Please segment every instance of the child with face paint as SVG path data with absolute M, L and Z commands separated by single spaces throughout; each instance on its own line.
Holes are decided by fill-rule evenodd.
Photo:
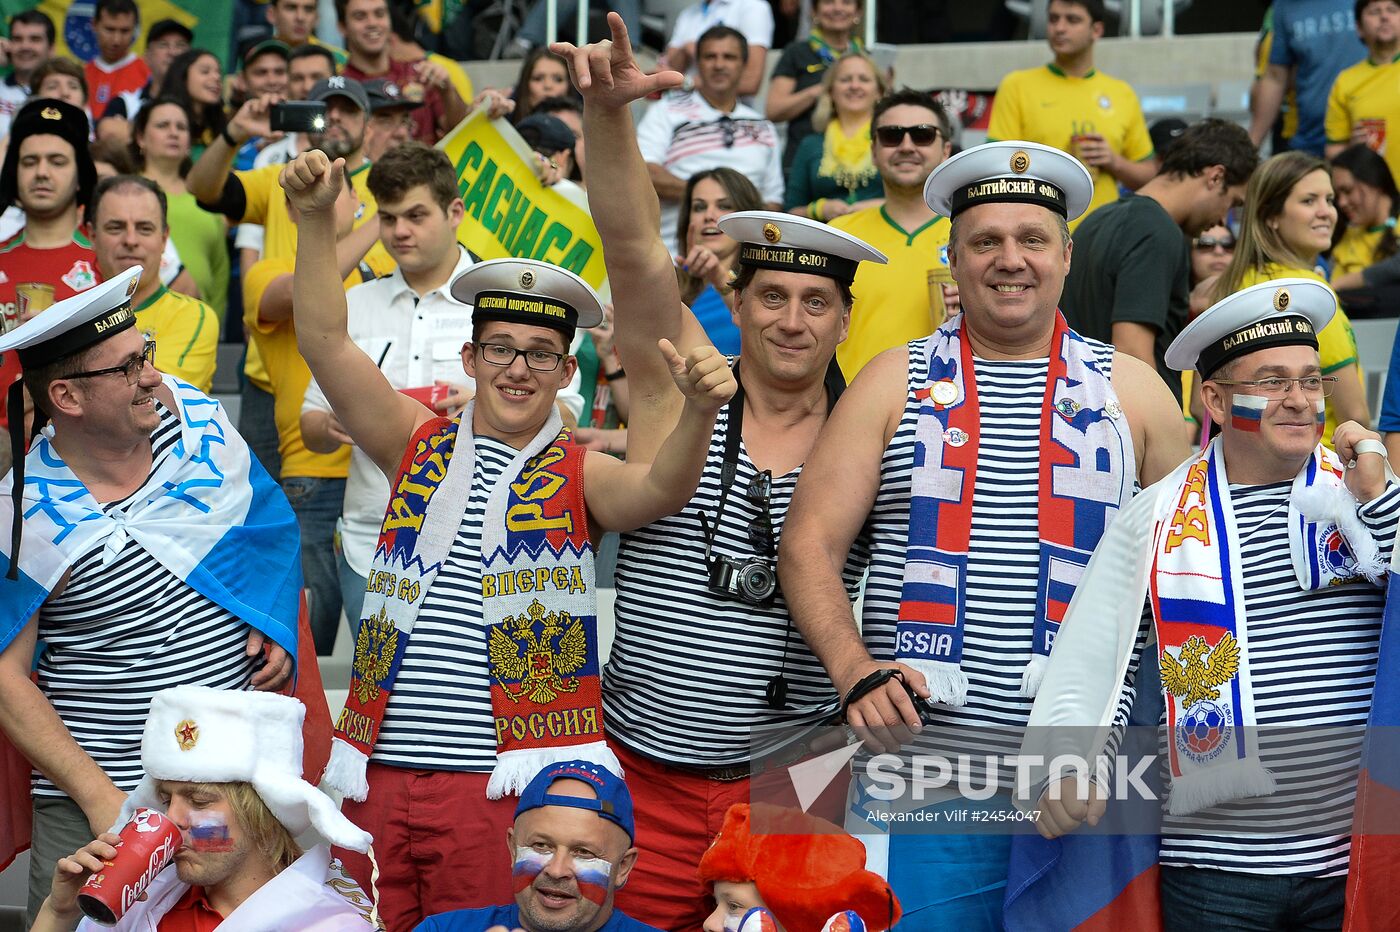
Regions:
M 416 927 L 427 932 L 482 932 L 495 926 L 539 932 L 657 932 L 652 926 L 636 921 L 613 906 L 614 893 L 626 882 L 638 855 L 630 794 L 623 780 L 600 765 L 584 761 L 569 761 L 547 766 L 529 784 L 519 798 L 514 823 L 505 840 L 511 851 L 514 903 L 504 906 L 455 911 L 430 917 Z
M 716 907 L 704 924 L 704 932 L 749 932 L 756 928 L 773 929 L 772 925 L 757 926 L 753 911 L 763 907 L 781 932 L 822 932 L 829 920 L 848 910 L 858 917 L 833 923 L 832 928 L 854 928 L 860 921 L 869 932 L 891 929 L 902 915 L 900 907 L 885 879 L 864 869 L 866 854 L 863 844 L 831 823 L 797 810 L 759 803 L 735 805 L 728 810 L 720 834 L 700 862 L 699 878 L 713 885 Z

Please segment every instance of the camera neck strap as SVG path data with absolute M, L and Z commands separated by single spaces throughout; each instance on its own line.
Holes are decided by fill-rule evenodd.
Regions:
M 703 512 L 698 515 L 705 538 L 704 560 L 707 566 L 711 565 L 711 555 L 714 543 L 731 488 L 736 479 L 741 445 L 745 391 L 740 372 L 740 359 L 736 358 L 731 367 L 737 385 L 735 393 L 727 404 L 728 415 L 721 474 L 721 491 L 712 529 Z M 824 386 L 827 397 L 827 413 L 829 417 L 838 399 L 846 387 L 846 382 L 834 355 L 829 363 L 824 379 Z

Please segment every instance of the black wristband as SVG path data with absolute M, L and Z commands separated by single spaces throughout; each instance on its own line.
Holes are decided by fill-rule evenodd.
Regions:
M 624 369 L 620 367 L 612 373 L 604 372 L 605 381 L 610 382 L 614 382 L 626 378 L 626 374 Z
M 229 132 L 227 125 L 221 129 L 220 134 L 219 134 L 232 150 L 236 151 L 241 148 L 241 144 L 236 141 Z

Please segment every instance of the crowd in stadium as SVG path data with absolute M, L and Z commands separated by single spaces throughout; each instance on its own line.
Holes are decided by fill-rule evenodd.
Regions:
M 1101 72 L 1094 56 L 1110 19 L 1102 0 L 1043 0 L 1048 62 L 1001 76 L 983 143 L 970 141 L 947 96 L 901 81 L 888 46 L 866 47 L 866 0 L 700 0 L 680 12 L 657 60 L 639 55 L 641 4 L 617 3 L 604 42 L 546 42 L 545 2 L 499 44 L 520 66 L 514 86 L 487 87 L 447 30 L 434 34 L 409 0 L 333 0 L 340 47 L 317 38 L 315 0 L 266 0 L 267 27 L 234 52 L 200 47 L 181 18 L 144 22 L 136 0 L 95 0 L 89 62 L 59 54 L 55 23 L 39 8 L 13 13 L 0 46 L 0 428 L 6 534 L 0 597 L 0 868 L 29 848 L 25 928 L 156 930 L 605 930 L 1383 929 L 1400 927 L 1393 841 L 1368 821 L 1400 787 L 1400 757 L 1372 742 L 1400 717 L 1400 656 L 1386 591 L 1400 515 L 1400 354 L 1377 392 L 1351 320 L 1400 318 L 1400 144 L 1400 0 L 1275 0 L 1260 31 L 1247 121 L 1148 122 L 1129 76 Z M 1151 734 L 1152 824 L 1124 826 L 1131 734 Z M 917 40 L 947 18 L 936 3 L 898 16 Z M 348 680 L 328 661 L 338 637 L 354 646 Z M 806 32 L 775 48 L 775 10 Z M 814 790 L 813 766 L 840 762 Z M 931 760 L 961 768 L 929 781 Z

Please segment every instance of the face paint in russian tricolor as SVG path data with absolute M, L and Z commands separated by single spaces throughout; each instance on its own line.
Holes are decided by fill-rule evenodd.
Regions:
M 1317 428 L 1320 438 L 1325 433 L 1326 410 L 1326 402 L 1324 397 L 1314 400 Z
M 235 845 L 230 835 L 226 817 L 223 812 L 210 810 L 191 811 L 189 835 L 190 839 L 189 847 L 198 853 L 234 851 Z
M 747 911 L 737 925 L 737 932 L 777 932 L 778 924 L 772 915 L 766 908 L 756 907 Z M 726 930 L 729 924 L 726 920 Z
M 600 858 L 585 858 L 573 857 L 572 868 L 579 895 L 596 904 L 601 904 L 606 900 L 610 886 L 612 866 L 610 861 Z M 513 891 L 517 893 L 532 885 L 537 877 L 553 859 L 553 853 L 540 851 L 532 847 L 517 847 L 512 871 Z
M 1231 404 L 1231 426 L 1237 430 L 1256 433 L 1260 431 L 1262 416 L 1269 403 L 1270 399 L 1266 397 L 1237 392 L 1232 395 Z
M 830 917 L 823 925 L 822 932 L 866 932 L 866 925 L 859 915 L 851 910 L 847 910 Z

